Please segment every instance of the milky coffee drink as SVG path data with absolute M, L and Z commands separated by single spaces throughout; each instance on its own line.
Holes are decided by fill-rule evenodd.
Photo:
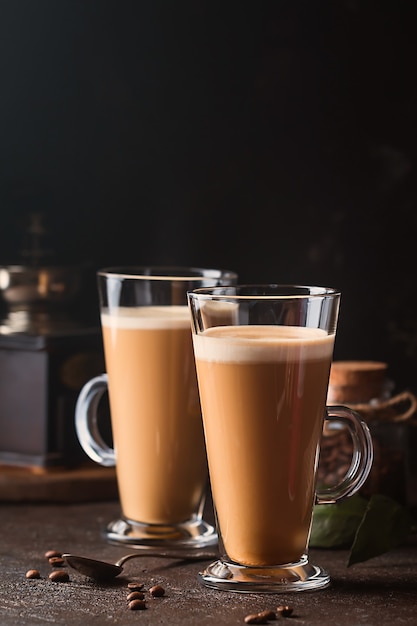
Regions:
M 186 306 L 152 306 L 146 307 L 118 308 L 114 316 L 102 311 L 102 324 L 114 447 L 116 455 L 116 468 L 120 499 L 124 516 L 128 519 L 151 524 L 174 524 L 190 519 L 197 510 L 207 484 L 207 467 L 193 352 L 189 313 Z
M 315 494 L 315 480 L 318 449 L 324 419 L 328 379 L 333 349 L 334 337 L 319 329 L 290 326 L 251 326 L 212 327 L 193 337 L 213 497 L 224 547 L 229 558 L 243 565 L 264 566 L 298 562 L 306 549 Z

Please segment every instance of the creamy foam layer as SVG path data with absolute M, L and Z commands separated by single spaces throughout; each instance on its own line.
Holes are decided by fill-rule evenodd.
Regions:
M 128 329 L 153 329 L 176 328 L 185 328 L 190 327 L 190 314 L 187 306 L 181 306 L 170 305 L 166 306 L 121 307 L 110 313 L 105 309 L 101 311 L 101 320 L 102 326 L 113 328 Z
M 314 359 L 328 358 L 332 355 L 334 340 L 334 336 L 321 329 L 290 326 L 252 325 L 240 325 L 238 326 L 221 326 L 209 328 L 199 335 L 193 335 L 195 357 L 202 360 L 220 362 L 270 362 L 285 361 L 303 358 Z

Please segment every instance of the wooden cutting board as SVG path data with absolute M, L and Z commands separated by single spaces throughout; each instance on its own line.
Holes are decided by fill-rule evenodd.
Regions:
M 118 498 L 118 492 L 114 468 L 95 466 L 78 467 L 73 469 L 59 468 L 47 469 L 0 466 L 0 501 L 25 502 L 85 502 L 109 500 L 114 500 Z

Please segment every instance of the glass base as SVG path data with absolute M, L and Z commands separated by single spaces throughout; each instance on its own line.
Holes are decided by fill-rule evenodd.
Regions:
M 297 563 L 287 564 L 280 566 L 267 566 L 257 567 L 245 566 L 224 560 L 218 560 L 210 564 L 199 576 L 204 585 L 219 590 L 232 591 L 242 593 L 255 593 L 259 592 L 272 593 L 318 590 L 327 587 L 330 582 L 330 578 L 326 571 L 318 566 L 309 564 L 307 556 L 305 556 Z
M 182 523 L 170 525 L 148 524 L 136 522 L 122 518 L 109 523 L 104 533 L 107 541 L 113 544 L 122 544 L 140 550 L 160 548 L 171 548 L 189 550 L 217 546 L 218 542 L 218 536 L 215 528 L 202 519 L 196 518 Z

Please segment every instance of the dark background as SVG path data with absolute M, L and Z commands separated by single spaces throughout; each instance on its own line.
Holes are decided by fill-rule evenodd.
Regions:
M 417 387 L 416 246 L 416 77 L 417 40 L 412 1 L 349 0 L 309 1 L 210 1 L 0 0 L 0 264 L 20 263 L 24 236 L 32 213 L 42 212 L 53 252 L 48 263 L 80 265 L 93 269 L 112 264 L 189 264 L 238 270 L 241 282 L 297 282 L 339 287 L 343 293 L 335 358 L 387 360 L 398 389 Z

